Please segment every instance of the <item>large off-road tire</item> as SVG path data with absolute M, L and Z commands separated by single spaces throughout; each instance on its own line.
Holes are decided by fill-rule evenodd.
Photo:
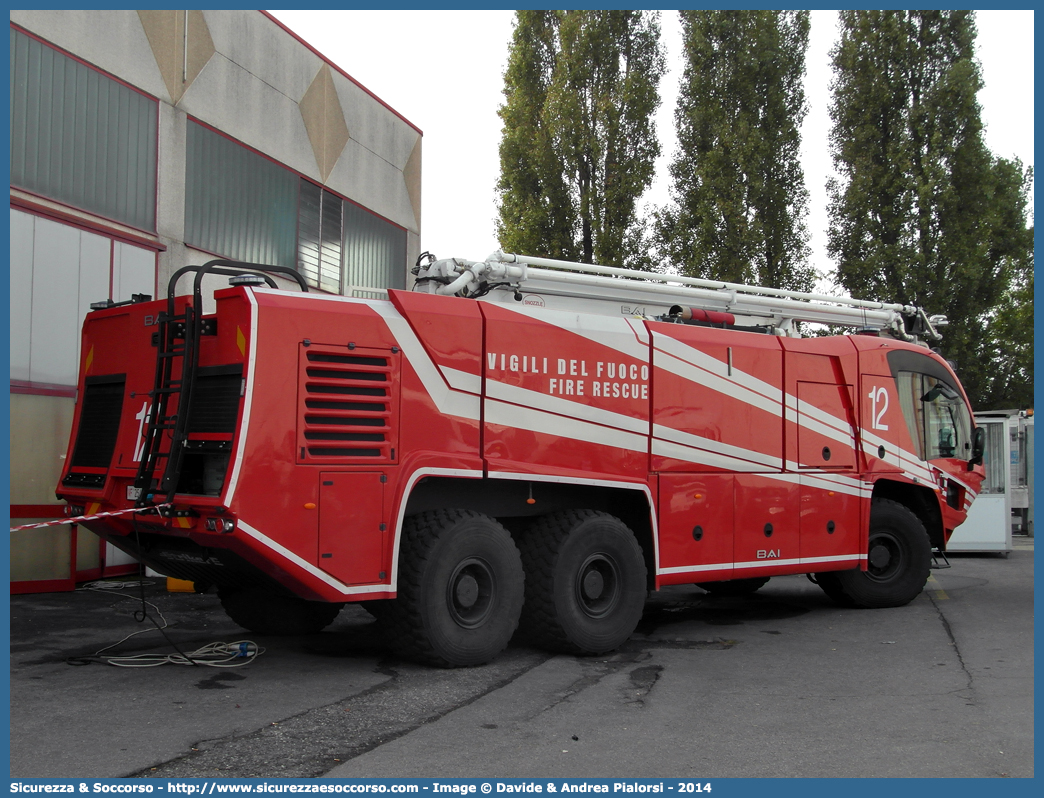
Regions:
M 392 649 L 404 657 L 443 667 L 473 666 L 488 662 L 506 647 L 517 627 L 524 597 L 524 577 L 518 550 L 507 530 L 491 517 L 465 510 L 438 510 L 411 516 L 404 523 L 400 548 L 397 599 L 382 603 L 375 614 Z
M 584 654 L 599 654 L 618 648 L 633 632 L 642 614 L 647 593 L 646 568 L 642 551 L 630 529 L 620 520 L 607 514 L 590 510 L 569 510 L 542 517 L 521 538 L 519 543 L 526 575 L 526 600 L 522 616 L 522 631 L 526 638 L 537 645 L 555 651 Z
M 223 590 L 219 592 L 219 598 L 226 613 L 235 623 L 255 633 L 270 635 L 293 635 L 317 633 L 333 622 L 344 604 L 311 601 L 273 593 L 262 589 L 245 589 L 241 590 Z
M 871 507 L 867 571 L 853 570 L 817 574 L 817 580 L 826 593 L 841 604 L 863 608 L 880 608 L 904 606 L 922 592 L 930 572 L 931 556 L 931 544 L 924 526 L 914 513 L 904 505 L 890 499 L 874 499 Z
M 822 572 L 814 575 L 816 584 L 820 587 L 827 596 L 840 606 L 849 607 L 855 606 L 851 599 L 844 593 L 838 574 L 846 572 Z
M 770 577 L 758 577 L 754 578 L 738 579 L 714 582 L 696 583 L 698 587 L 716 596 L 728 596 L 732 597 L 749 595 L 754 593 L 769 582 Z

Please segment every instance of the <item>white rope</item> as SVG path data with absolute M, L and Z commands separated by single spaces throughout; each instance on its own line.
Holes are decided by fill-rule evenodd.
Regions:
M 191 665 L 200 665 L 218 668 L 230 668 L 247 665 L 266 650 L 252 641 L 242 640 L 229 643 L 213 642 L 186 654 L 145 654 L 121 657 L 111 656 L 102 658 L 109 664 L 119 667 L 154 667 L 166 664 Z
M 152 608 L 162 623 L 136 631 L 86 657 L 70 657 L 71 664 L 86 664 L 95 659 L 117 667 L 135 668 L 154 667 L 166 664 L 195 665 L 219 668 L 239 667 L 250 663 L 266 650 L 252 641 L 242 640 L 229 643 L 219 642 L 209 643 L 194 651 L 184 654 L 180 652 L 171 654 L 145 654 L 125 656 L 104 655 L 105 651 L 115 648 L 136 635 L 168 628 L 169 624 L 157 606 L 142 598 L 142 603 Z M 101 581 L 85 584 L 82 589 L 103 593 L 112 593 L 122 600 L 139 600 L 132 596 L 117 594 L 114 590 L 153 584 L 145 579 L 136 581 L 116 582 Z
M 171 504 L 161 504 L 153 507 L 145 508 L 132 508 L 119 511 L 97 513 L 89 516 L 79 516 L 34 524 L 23 525 L 9 528 L 11 532 L 61 525 L 73 524 L 102 518 L 119 516 L 131 513 L 145 513 L 157 511 L 160 509 L 172 506 Z

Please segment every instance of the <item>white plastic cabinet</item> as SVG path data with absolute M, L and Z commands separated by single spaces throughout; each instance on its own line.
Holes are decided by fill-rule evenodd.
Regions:
M 1008 429 L 1009 417 L 985 417 L 976 415 L 976 424 L 985 430 L 985 447 L 983 460 L 986 471 L 986 478 L 965 522 L 955 530 L 947 545 L 947 552 L 1007 552 L 1012 551 L 1010 469 L 1012 447 Z

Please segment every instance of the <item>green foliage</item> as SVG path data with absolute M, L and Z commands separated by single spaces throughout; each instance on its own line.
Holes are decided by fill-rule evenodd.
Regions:
M 1032 372 L 1030 338 L 1015 356 L 1016 343 L 998 337 L 1012 332 L 1011 320 L 1025 313 L 1023 287 L 1032 268 L 1033 229 L 1027 228 L 1026 205 L 1033 172 L 1019 163 L 993 157 L 982 140 L 981 110 L 975 97 L 982 83 L 974 53 L 974 15 L 967 11 L 841 11 L 841 38 L 832 53 L 834 67 L 831 148 L 840 180 L 830 181 L 829 252 L 837 262 L 836 279 L 856 297 L 921 305 L 931 314 L 945 313 L 951 321 L 944 338 L 946 356 L 955 360 L 974 407 L 1019 406 L 1019 381 Z M 1022 367 L 1013 364 L 1013 356 L 1026 357 Z
M 661 256 L 681 268 L 687 275 L 798 290 L 811 290 L 815 274 L 807 264 L 809 252 L 807 228 L 808 196 L 800 163 L 800 125 L 807 111 L 803 86 L 809 27 L 808 11 L 687 11 L 681 11 L 686 61 L 675 119 L 680 143 L 669 170 L 673 178 L 672 204 L 657 215 L 656 238 Z
M 505 250 L 592 263 L 638 265 L 641 258 L 642 222 L 634 217 L 637 200 L 652 181 L 659 146 L 651 116 L 660 103 L 658 86 L 665 67 L 657 15 L 651 12 L 592 10 L 588 11 L 518 11 L 505 78 L 505 102 L 499 112 L 505 124 L 500 150 L 501 166 L 497 234 Z
M 979 341 L 978 361 L 989 363 L 990 368 L 984 378 L 979 409 L 1025 408 L 1034 406 L 1034 280 L 1033 257 L 1031 250 L 1027 269 L 1019 269 L 1019 275 L 1009 291 L 1002 297 L 996 313 Z

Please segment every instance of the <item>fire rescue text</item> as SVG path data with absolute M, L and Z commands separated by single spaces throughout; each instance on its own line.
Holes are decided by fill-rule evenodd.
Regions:
M 637 399 L 648 400 L 649 367 L 645 364 L 607 361 L 588 361 L 580 359 L 549 358 L 541 356 L 523 355 L 488 352 L 486 356 L 488 371 L 493 372 L 546 375 L 555 374 L 547 379 L 545 392 L 553 395 L 587 397 Z

